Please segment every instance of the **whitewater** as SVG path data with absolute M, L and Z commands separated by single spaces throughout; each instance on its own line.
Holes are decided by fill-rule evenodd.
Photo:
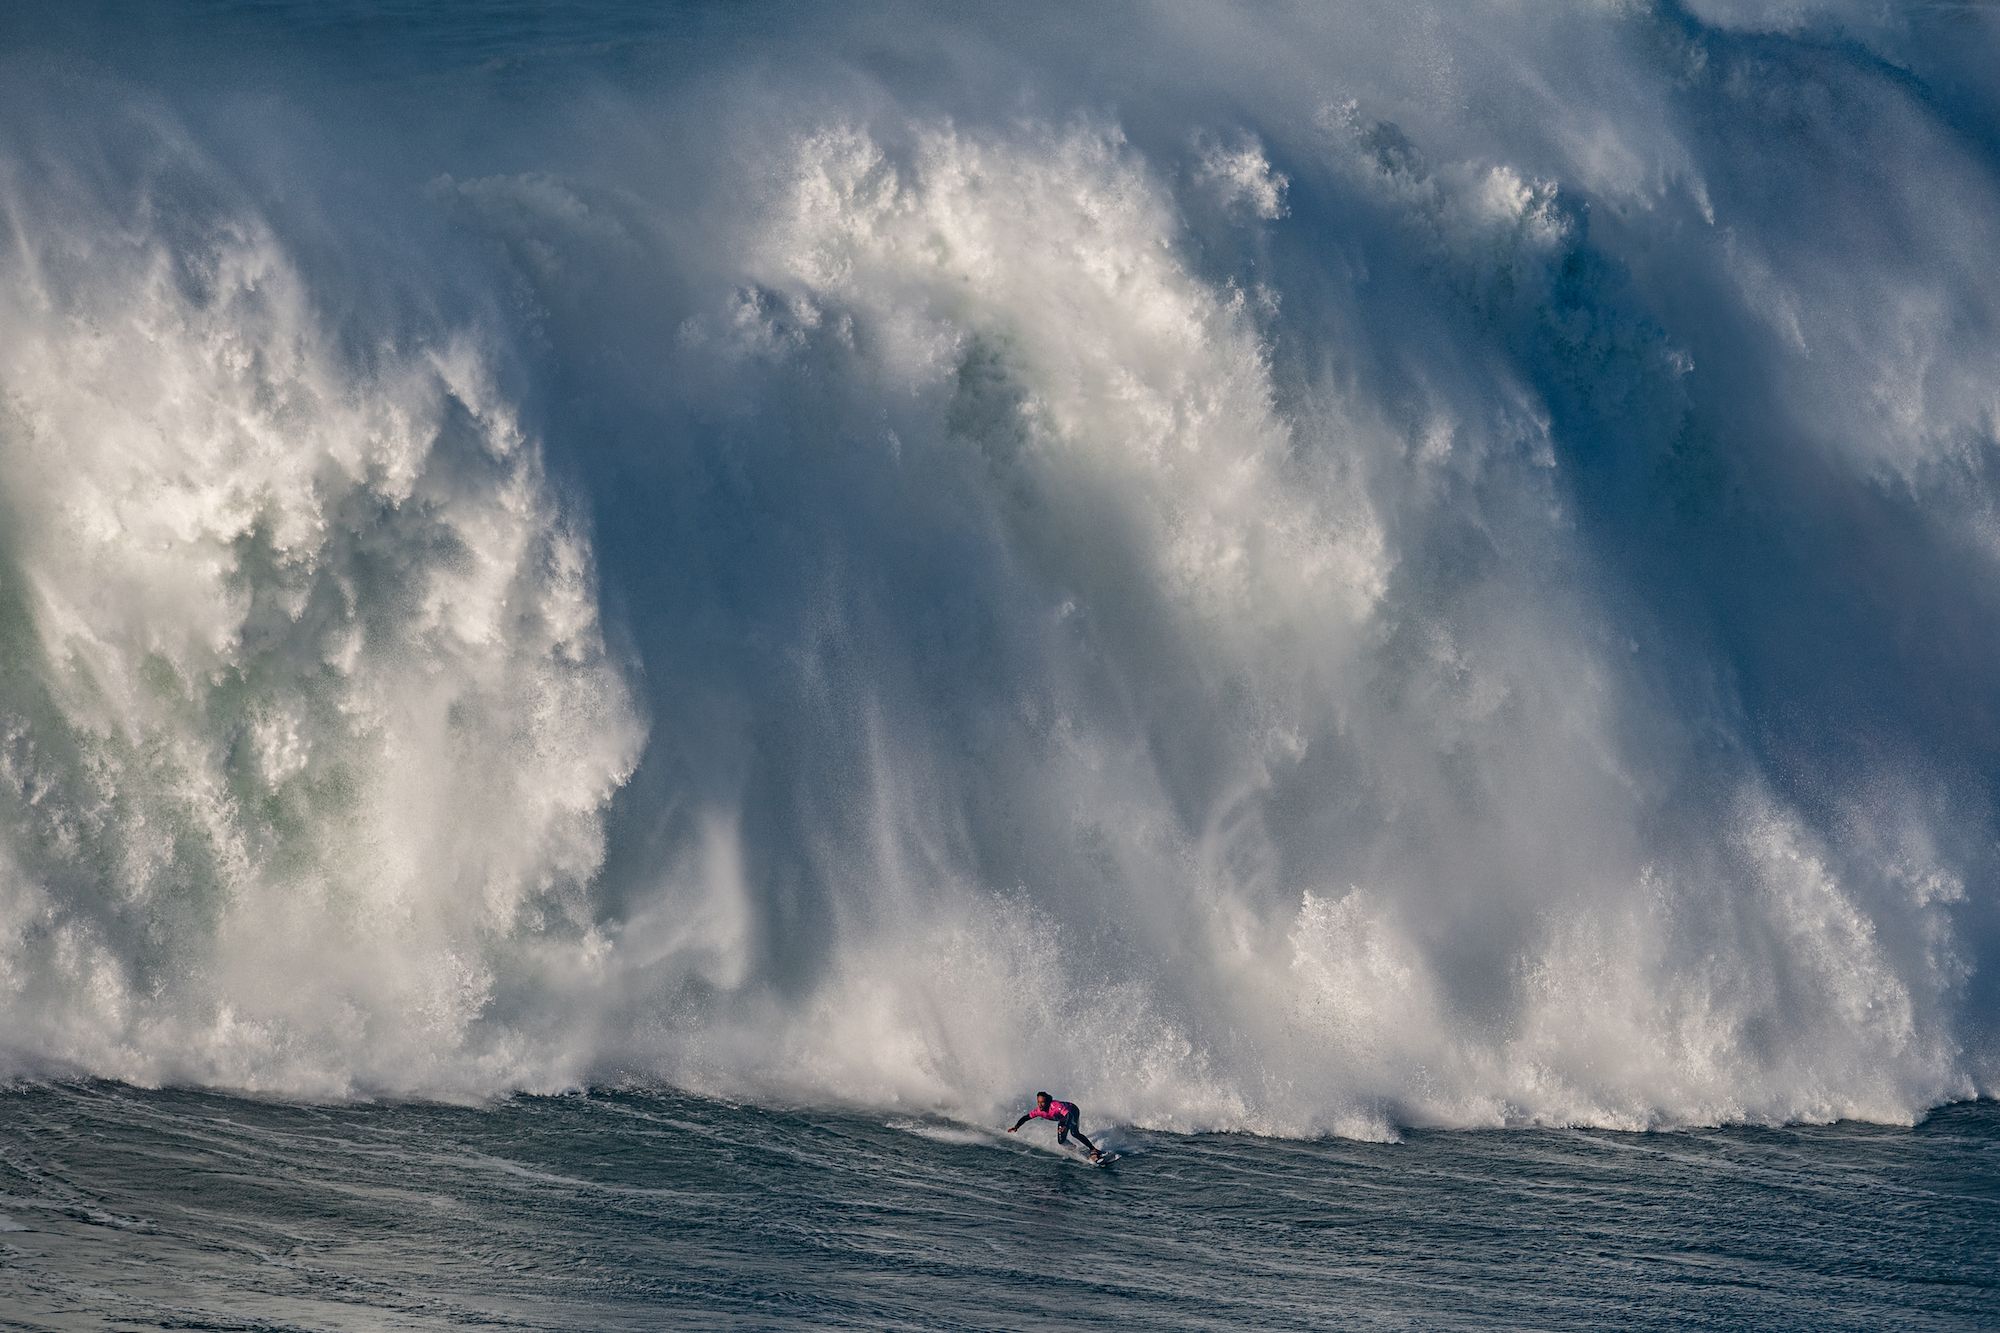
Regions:
M 354 3 L 11 8 L 0 22 L 0 1070 L 16 1088 L 83 1079 L 328 1104 L 612 1089 L 992 1125 L 1040 1086 L 1138 1130 L 1391 1140 L 1425 1129 L 1915 1123 L 1937 1106 L 2000 1093 L 2000 268 L 2000 28 L 1983 6 L 1613 2 L 1358 7 L 1173 5 L 955 15 L 925 7 L 414 8 Z

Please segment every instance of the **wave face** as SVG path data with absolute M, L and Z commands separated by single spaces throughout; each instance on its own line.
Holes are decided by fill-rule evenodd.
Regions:
M 423 16 L 365 5 L 245 7 L 178 31 L 73 10 L 9 18 L 0 177 L 0 1038 L 7 1068 L 306 1095 L 477 1096 L 626 1080 L 739 1096 L 889 1103 L 984 1117 L 1038 1085 L 1153 1128 L 1393 1136 L 1398 1125 L 1910 1119 L 1942 1101 L 2000 1092 L 2000 826 L 2000 270 L 2000 28 L 1985 10 L 1701 4 L 1294 13 L 1181 6 L 981 28 L 798 12 L 782 25 L 699 10 Z

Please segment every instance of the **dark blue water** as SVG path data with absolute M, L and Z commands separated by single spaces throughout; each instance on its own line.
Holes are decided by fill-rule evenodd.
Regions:
M 516 1099 L 485 1107 L 285 1105 L 207 1094 L 92 1084 L 13 1089 L 0 1101 L 0 1323 L 25 1328 L 656 1328 L 1401 1327 L 1951 1329 L 2000 1324 L 2000 1105 L 1954 1105 L 1910 1129 L 1860 1125 L 1633 1134 L 1593 1131 L 1419 1132 L 1396 1144 L 1109 1132 L 1127 1155 L 1101 1170 L 996 1132 L 887 1117 L 757 1109 L 650 1092 Z

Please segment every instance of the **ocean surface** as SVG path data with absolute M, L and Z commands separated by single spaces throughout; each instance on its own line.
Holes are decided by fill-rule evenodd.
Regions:
M 309 1106 L 92 1083 L 12 1089 L 0 1095 L 0 1322 L 10 1328 L 390 1329 L 499 1328 L 1440 1328 L 1965 1329 L 2000 1325 L 2000 1107 L 1955 1105 L 1908 1129 L 1857 1124 L 1641 1134 L 1582 1130 L 1416 1132 L 1396 1144 L 1108 1131 L 1124 1156 L 1105 1168 L 996 1130 L 918 1117 L 844 1115 L 633 1092 L 514 1099 L 493 1106 Z
M 2000 5 L 1863 0 L 1411 0 L 1407 3 L 826 4 L 640 0 L 20 0 L 0 6 L 0 1141 L 6 1322 L 123 1326 L 1062 1324 L 1959 1327 L 1990 1323 L 2000 1020 Z M 1078 1101 L 1130 1154 L 1101 1171 L 994 1134 L 1041 1087 Z

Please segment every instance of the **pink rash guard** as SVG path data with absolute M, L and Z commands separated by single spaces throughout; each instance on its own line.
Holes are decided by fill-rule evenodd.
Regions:
M 1055 1123 L 1058 1144 L 1066 1144 L 1072 1135 L 1090 1153 L 1092 1162 L 1102 1159 L 1098 1148 L 1081 1132 L 1080 1111 L 1076 1104 L 1052 1099 L 1046 1109 L 1032 1107 L 1007 1131 L 1011 1134 L 1032 1119 L 1044 1119 Z

